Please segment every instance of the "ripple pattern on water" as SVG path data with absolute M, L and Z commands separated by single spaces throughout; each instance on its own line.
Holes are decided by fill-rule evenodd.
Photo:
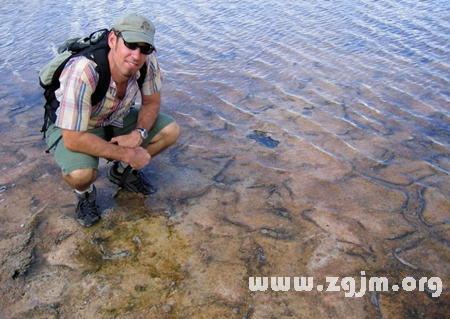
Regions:
M 219 1 L 193 0 L 188 5 L 177 1 L 155 5 L 149 14 L 156 23 L 158 53 L 166 75 L 166 104 L 175 112 L 190 118 L 219 140 L 244 139 L 254 129 L 266 130 L 281 141 L 297 144 L 299 152 L 303 142 L 313 146 L 345 163 L 351 163 L 355 157 L 382 161 L 383 148 L 393 150 L 399 157 L 405 156 L 405 148 L 413 153 L 415 159 L 430 163 L 449 146 L 449 83 L 450 45 L 448 41 L 450 22 L 447 16 L 449 5 L 444 1 L 373 1 L 363 0 L 341 1 L 291 1 L 269 3 L 262 1 Z M 25 87 L 33 87 L 37 93 L 36 73 L 49 58 L 59 43 L 69 36 L 84 34 L 94 29 L 112 25 L 112 21 L 123 12 L 142 7 L 140 1 L 118 2 L 115 10 L 105 14 L 104 1 L 93 4 L 71 1 L 64 4 L 47 1 L 47 6 L 34 3 L 22 8 L 15 6 L 13 1 L 5 1 L 1 30 L 5 37 L 0 46 L 2 76 L 14 75 Z M 425 149 L 413 141 L 433 144 L 433 150 Z M 66 21 L 64 13 L 86 18 Z M 1 92 L 10 92 L 10 87 L 2 83 Z M 17 32 L 17 25 L 23 26 L 23 32 Z M 314 128 L 314 133 L 304 134 Z M 16 94 L 23 94 L 19 87 Z
M 447 36 L 449 23 L 438 5 L 446 7 L 445 3 L 433 4 L 436 8 L 406 1 L 395 2 L 391 1 L 306 2 L 290 1 L 266 6 L 259 2 L 216 2 L 212 5 L 202 1 L 194 1 L 190 8 L 182 7 L 165 8 L 171 13 L 165 22 L 172 27 L 161 35 L 162 57 L 168 66 L 168 79 L 181 79 L 186 93 L 191 94 L 193 101 L 204 99 L 212 103 L 192 105 L 195 109 L 204 107 L 222 115 L 222 119 L 238 126 L 243 133 L 253 126 L 275 123 L 278 129 L 289 127 L 292 136 L 302 135 L 298 128 L 289 126 L 285 111 L 302 117 L 337 136 L 343 133 L 341 128 L 349 125 L 366 136 L 378 136 L 384 140 L 392 138 L 397 132 L 430 135 L 429 120 L 439 115 L 448 122 L 448 46 Z M 352 146 L 367 156 L 370 150 Z M 174 45 L 174 39 L 181 39 L 182 45 Z M 350 140 L 341 136 L 341 140 L 351 144 Z M 443 138 L 438 143 L 449 146 Z M 171 61 L 169 57 L 180 57 Z

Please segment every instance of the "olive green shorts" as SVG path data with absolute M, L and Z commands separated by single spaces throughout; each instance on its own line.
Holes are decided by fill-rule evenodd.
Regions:
M 99 162 L 99 158 L 83 153 L 77 152 L 73 152 L 65 148 L 64 144 L 60 139 L 58 143 L 57 140 L 61 138 L 62 130 L 51 123 L 48 128 L 46 134 L 46 142 L 49 147 L 51 147 L 51 152 L 54 156 L 57 163 L 61 168 L 62 172 L 66 175 L 76 170 L 84 168 L 91 168 L 98 169 Z M 160 113 L 154 124 L 148 133 L 148 137 L 143 142 L 140 146 L 146 147 L 150 142 L 161 130 L 174 121 L 174 120 L 171 116 Z M 138 109 L 134 108 L 131 108 L 130 112 L 124 119 L 123 124 L 123 128 L 114 127 L 114 136 L 118 136 L 127 134 L 134 130 L 136 126 L 138 115 Z M 106 134 L 104 128 L 100 127 L 88 131 L 106 140 Z

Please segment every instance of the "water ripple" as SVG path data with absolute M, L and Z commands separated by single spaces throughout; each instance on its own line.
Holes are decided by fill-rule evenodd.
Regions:
M 429 153 L 408 140 L 429 142 L 442 147 L 448 147 L 450 88 L 450 45 L 448 41 L 450 22 L 446 15 L 449 6 L 446 1 L 384 0 L 380 1 L 354 0 L 344 2 L 322 1 L 311 2 L 290 0 L 282 2 L 206 0 L 193 0 L 188 4 L 178 1 L 155 5 L 153 18 L 157 27 L 156 40 L 159 57 L 165 73 L 167 95 L 164 100 L 174 111 L 217 138 L 238 138 L 247 136 L 249 131 L 260 129 L 291 143 L 306 143 L 345 162 L 364 157 L 375 159 L 381 156 L 378 148 L 391 148 L 400 153 L 404 152 L 398 145 L 413 151 L 417 158 L 429 159 Z M 54 52 L 59 43 L 68 37 L 87 33 L 95 28 L 110 27 L 117 14 L 142 6 L 141 1 L 118 1 L 116 9 L 105 15 L 103 10 L 106 0 L 95 3 L 72 1 L 62 4 L 46 0 L 49 5 L 32 4 L 18 9 L 11 0 L 4 2 L 3 21 L 0 31 L 5 35 L 0 47 L 0 64 L 3 77 L 12 73 L 23 85 L 37 87 L 36 74 Z M 67 22 L 61 12 L 85 17 Z M 364 140 L 377 141 L 372 147 L 364 144 Z M 18 33 L 17 25 L 22 25 L 25 29 Z M 346 155 L 340 148 L 352 151 Z M 442 149 L 430 151 L 436 155 Z M 3 86 L 2 93 L 10 90 Z

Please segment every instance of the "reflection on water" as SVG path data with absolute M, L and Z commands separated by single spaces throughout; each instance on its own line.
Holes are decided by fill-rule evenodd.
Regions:
M 156 45 L 165 76 L 163 108 L 177 119 L 183 129 L 179 144 L 159 162 L 155 160 L 155 176 L 168 192 L 148 200 L 148 206 L 153 208 L 153 201 L 165 201 L 179 232 L 190 239 L 194 255 L 186 267 L 191 269 L 181 297 L 168 288 L 167 296 L 178 300 L 161 316 L 199 317 L 200 309 L 211 317 L 255 317 L 274 316 L 341 317 L 346 310 L 358 317 L 376 315 L 394 318 L 412 318 L 415 311 L 438 317 L 443 306 L 448 306 L 449 295 L 438 301 L 416 294 L 366 294 L 365 301 L 352 303 L 338 295 L 304 294 L 300 302 L 295 295 L 249 294 L 244 282 L 248 276 L 359 275 L 361 270 L 397 281 L 404 276 L 440 276 L 449 288 L 450 158 L 450 85 L 449 2 L 444 0 L 257 1 L 206 0 L 157 2 L 117 1 L 111 9 L 105 1 L 68 1 L 64 3 L 48 0 L 18 6 L 13 0 L 2 1 L 0 56 L 0 87 L 2 144 L 4 181 L 0 183 L 10 189 L 21 173 L 33 177 L 32 189 L 40 181 L 39 176 L 58 175 L 47 157 L 42 157 L 39 131 L 42 113 L 42 99 L 37 80 L 38 71 L 66 38 L 86 34 L 96 29 L 110 27 L 117 16 L 128 10 L 138 10 L 148 15 L 157 25 Z M 27 154 L 23 148 L 35 150 L 38 157 Z M 219 287 L 211 285 L 211 277 L 219 280 Z M 18 127 L 26 133 L 19 136 L 13 129 Z M 117 314 L 122 312 L 102 309 L 103 313 Z M 36 161 L 46 161 L 35 169 Z

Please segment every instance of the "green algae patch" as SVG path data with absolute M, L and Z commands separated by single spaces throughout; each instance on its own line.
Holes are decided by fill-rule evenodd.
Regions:
M 114 208 L 104 213 L 102 224 L 91 232 L 91 240 L 87 240 L 80 246 L 76 255 L 77 262 L 84 265 L 84 276 L 79 288 L 86 311 L 92 316 L 93 312 L 102 316 L 113 317 L 129 314 L 143 314 L 149 312 L 155 313 L 160 312 L 170 316 L 177 312 L 177 305 L 183 296 L 183 282 L 186 278 L 186 274 L 183 270 L 191 253 L 190 248 L 181 236 L 177 234 L 171 222 L 167 218 L 160 216 L 151 216 L 143 210 L 137 210 L 133 208 Z

